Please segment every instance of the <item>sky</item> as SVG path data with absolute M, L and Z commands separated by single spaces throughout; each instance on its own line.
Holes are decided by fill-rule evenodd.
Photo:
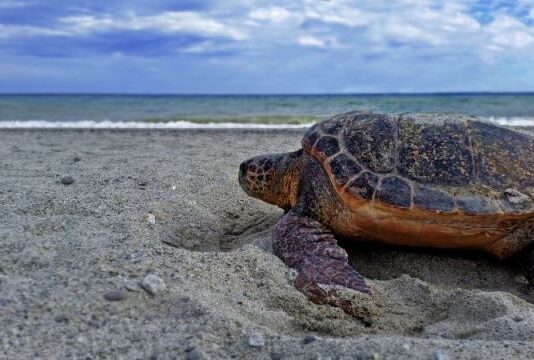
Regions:
M 534 91 L 534 0 L 448 0 L 353 0 L 195 0 L 106 1 L 96 0 L 0 0 L 0 93 L 166 93 L 189 94 L 338 93 L 512 91 Z

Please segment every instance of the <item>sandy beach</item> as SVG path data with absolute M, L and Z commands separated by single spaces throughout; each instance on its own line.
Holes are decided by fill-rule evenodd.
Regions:
M 0 359 L 179 359 L 249 358 L 254 359 L 444 359 L 531 358 L 534 350 L 534 292 L 512 264 L 503 264 L 482 253 L 460 253 L 345 244 L 352 264 L 368 279 L 376 294 L 357 298 L 362 317 L 351 317 L 338 308 L 313 304 L 292 286 L 294 275 L 271 251 L 270 233 L 282 211 L 248 196 L 237 186 L 237 170 L 241 160 L 263 153 L 298 149 L 303 130 L 208 130 L 204 131 L 94 130 L 0 130 Z

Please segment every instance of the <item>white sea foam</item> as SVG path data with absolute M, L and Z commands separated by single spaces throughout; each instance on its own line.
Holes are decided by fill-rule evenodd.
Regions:
M 530 117 L 524 118 L 526 117 L 485 117 L 484 119 L 490 122 L 492 122 L 500 125 L 509 126 L 518 126 L 529 127 L 534 126 L 534 118 Z
M 312 123 L 300 124 L 270 124 L 248 123 L 230 123 L 226 122 L 218 123 L 197 123 L 186 121 L 163 122 L 157 123 L 130 121 L 132 122 L 100 121 L 91 121 L 91 120 L 63 122 L 40 120 L 31 120 L 29 121 L 0 121 L 0 129 L 299 129 L 311 127 Z M 484 119 L 490 122 L 506 126 L 515 126 L 534 127 L 534 118 L 510 117 L 485 117 Z
M 186 121 L 164 122 L 159 123 L 139 122 L 90 121 L 56 122 L 40 120 L 33 120 L 31 121 L 0 121 L 0 129 L 94 129 L 294 129 L 307 128 L 313 124 L 267 124 L 245 123 L 195 123 Z

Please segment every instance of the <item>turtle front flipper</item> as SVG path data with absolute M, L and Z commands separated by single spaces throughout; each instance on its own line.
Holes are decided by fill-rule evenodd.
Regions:
M 329 229 L 318 221 L 299 215 L 292 210 L 282 217 L 275 228 L 273 245 L 275 254 L 284 261 L 286 265 L 297 270 L 298 274 L 294 285 L 311 300 L 319 304 L 329 304 L 341 308 L 349 314 L 356 314 L 351 301 L 342 295 L 343 288 L 368 294 L 372 293 L 364 278 L 349 265 L 347 253 L 337 244 L 337 240 Z

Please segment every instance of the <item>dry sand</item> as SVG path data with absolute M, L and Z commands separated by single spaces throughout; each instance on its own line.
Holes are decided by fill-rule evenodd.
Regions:
M 270 232 L 282 211 L 244 195 L 236 181 L 238 163 L 244 159 L 265 152 L 276 152 L 297 149 L 302 133 L 298 131 L 175 131 L 0 131 L 0 359 L 59 358 L 100 359 L 248 358 L 267 359 L 303 358 L 378 359 L 532 358 L 534 347 L 534 293 L 511 264 L 502 264 L 481 253 L 449 253 L 346 244 L 353 265 L 370 280 L 376 295 L 357 297 L 363 315 L 356 319 L 336 308 L 313 304 L 291 286 L 294 274 L 270 250 Z M 149 274 L 155 274 L 165 282 L 167 288 L 151 296 L 138 284 Z M 62 184 L 61 179 L 69 174 L 76 181 L 70 185 Z

